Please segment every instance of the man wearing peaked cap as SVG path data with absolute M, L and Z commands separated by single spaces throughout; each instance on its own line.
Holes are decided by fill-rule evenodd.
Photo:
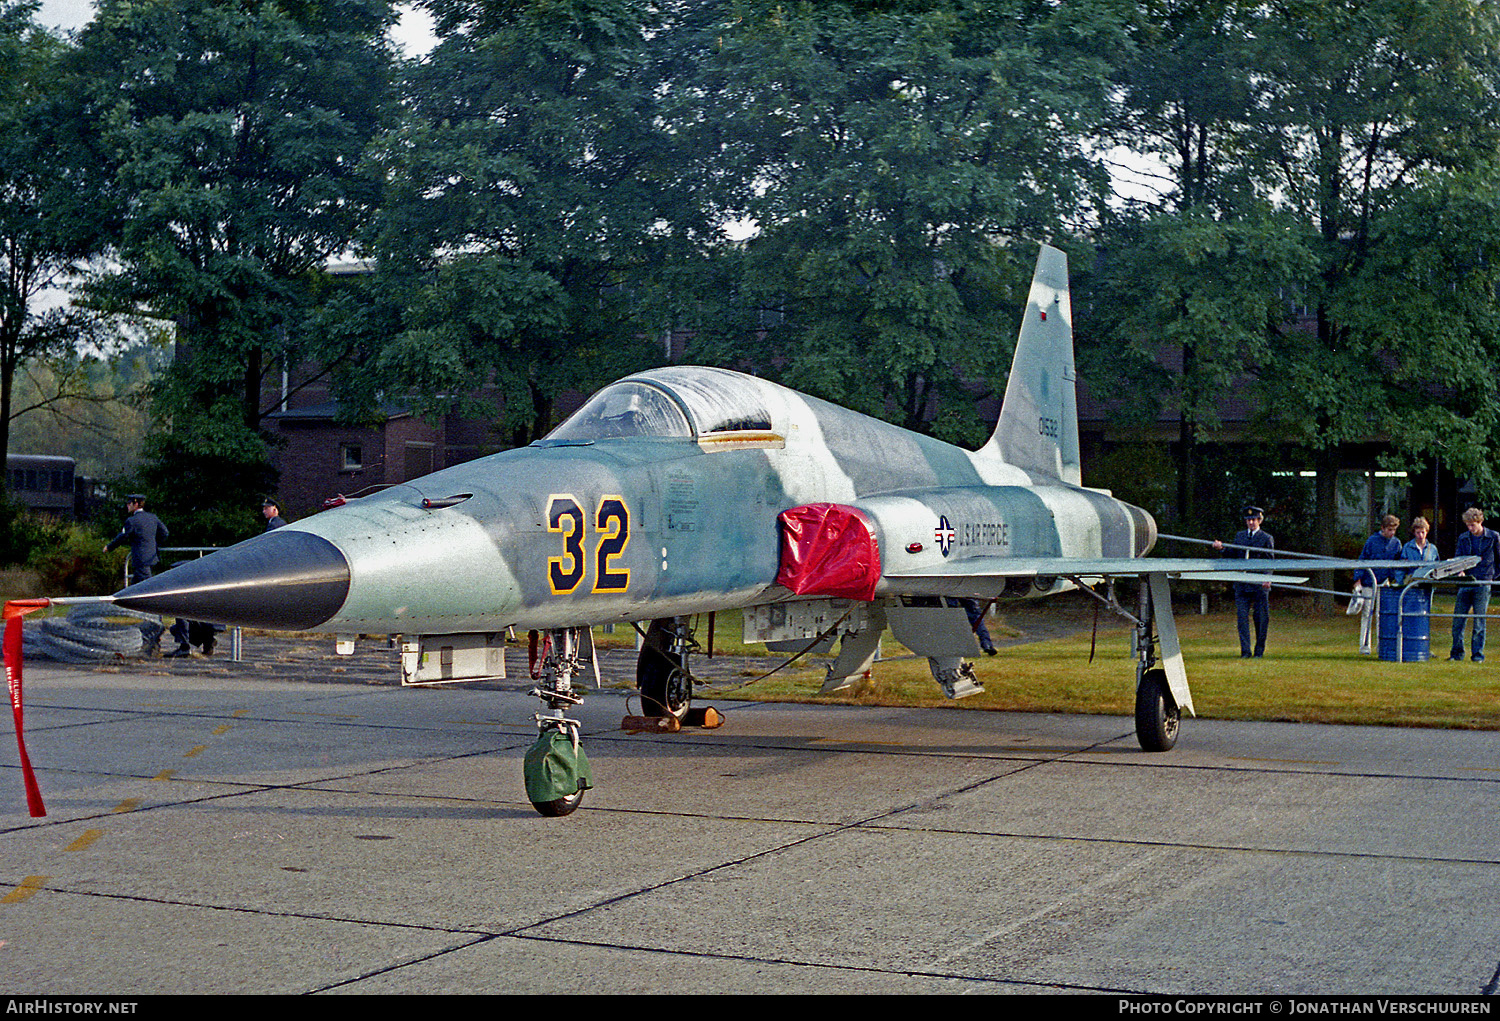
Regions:
M 1237 616 L 1237 624 L 1242 658 L 1263 657 L 1269 622 L 1269 594 L 1271 583 L 1269 579 L 1263 582 L 1233 582 Z M 1216 539 L 1213 544 L 1222 557 L 1233 559 L 1263 559 L 1273 557 L 1274 541 L 1271 535 L 1260 527 L 1264 518 L 1264 509 L 1254 505 L 1243 508 L 1245 528 L 1235 534 L 1231 548 Z M 1250 641 L 1250 623 L 1252 616 L 1255 624 L 1255 645 L 1252 653 Z
M 128 543 L 131 551 L 129 579 L 132 585 L 151 577 L 153 567 L 159 560 L 158 547 L 168 539 L 168 531 L 161 521 L 153 514 L 145 510 L 146 497 L 141 494 L 131 494 L 126 497 L 127 517 L 121 532 L 103 548 L 106 553 L 112 551 L 120 545 Z
M 268 497 L 263 501 L 262 510 L 262 515 L 266 522 L 264 530 L 268 532 L 284 526 L 286 522 L 280 515 L 278 502 L 272 497 Z

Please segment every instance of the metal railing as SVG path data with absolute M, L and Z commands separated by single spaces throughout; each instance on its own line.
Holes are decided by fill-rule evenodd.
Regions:
M 1407 614 L 1407 595 L 1414 587 L 1431 589 L 1440 584 L 1459 586 L 1485 585 L 1493 596 L 1494 588 L 1500 580 L 1482 581 L 1464 578 L 1450 578 L 1434 579 L 1426 577 L 1413 577 L 1402 585 L 1397 596 L 1395 662 L 1405 662 L 1404 655 L 1405 623 L 1408 616 L 1425 616 L 1430 620 L 1434 618 L 1474 620 L 1482 619 L 1486 621 L 1497 618 L 1496 614 L 1486 613 L 1438 613 L 1432 611 L 1433 591 L 1426 593 L 1426 613 Z M 1372 612 L 1378 613 L 1378 586 L 1373 600 L 1374 606 Z M 1428 634 L 1429 650 L 1432 642 L 1432 629 L 1429 623 Z M 1393 584 L 1381 587 L 1394 588 Z

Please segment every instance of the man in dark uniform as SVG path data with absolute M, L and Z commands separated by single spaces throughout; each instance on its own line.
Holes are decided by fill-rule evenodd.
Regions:
M 178 643 L 177 649 L 164 654 L 167 658 L 188 657 L 191 653 L 191 646 L 198 645 L 205 656 L 212 656 L 216 643 L 216 635 L 224 629 L 220 626 L 208 623 L 179 617 L 168 631 Z
M 121 545 L 128 543 L 131 551 L 129 581 L 134 584 L 151 577 L 153 566 L 159 562 L 158 546 L 168 539 L 168 531 L 161 521 L 153 514 L 143 509 L 147 498 L 139 493 L 126 496 L 127 517 L 121 532 L 104 547 L 105 552 L 109 552 Z
M 268 498 L 263 502 L 262 514 L 266 521 L 265 530 L 267 532 L 284 526 L 286 523 L 279 513 L 279 506 L 273 498 Z
M 1252 657 L 1250 641 L 1250 619 L 1253 615 L 1255 627 L 1254 657 L 1263 657 L 1269 621 L 1269 592 L 1272 584 L 1269 579 L 1264 582 L 1233 582 L 1236 606 L 1238 631 L 1242 658 Z M 1234 559 L 1264 559 L 1273 557 L 1274 541 L 1270 534 L 1260 528 L 1265 513 L 1260 507 L 1248 506 L 1243 511 L 1246 527 L 1235 535 L 1232 546 L 1245 548 L 1228 549 L 1220 540 L 1214 540 L 1213 547 L 1224 557 Z

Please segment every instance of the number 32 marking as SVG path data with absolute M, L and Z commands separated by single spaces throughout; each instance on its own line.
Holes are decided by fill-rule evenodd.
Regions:
M 547 512 L 548 531 L 562 536 L 563 553 L 548 559 L 548 580 L 553 595 L 572 594 L 583 582 L 588 564 L 585 549 L 588 522 L 576 498 L 569 494 L 555 494 L 549 497 Z M 596 534 L 594 582 L 591 593 L 622 593 L 629 590 L 630 569 L 617 566 L 616 561 L 624 552 L 630 541 L 630 511 L 623 498 L 615 494 L 600 497 L 593 524 Z

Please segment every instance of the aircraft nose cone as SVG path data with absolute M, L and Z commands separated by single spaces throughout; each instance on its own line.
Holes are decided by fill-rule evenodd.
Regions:
M 115 597 L 116 605 L 144 612 L 182 617 L 212 623 L 278 630 L 305 630 L 317 627 L 334 616 L 349 595 L 350 571 L 345 555 L 330 541 L 308 532 L 282 528 L 174 568 L 120 591 Z

